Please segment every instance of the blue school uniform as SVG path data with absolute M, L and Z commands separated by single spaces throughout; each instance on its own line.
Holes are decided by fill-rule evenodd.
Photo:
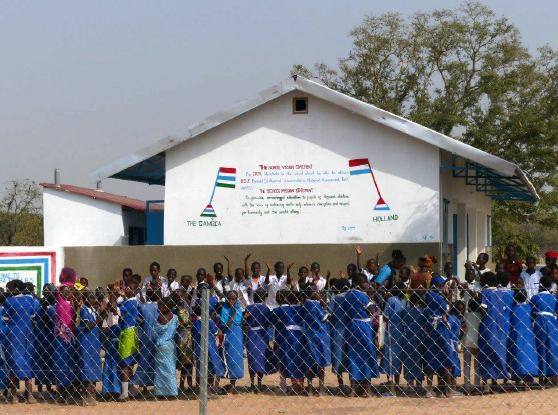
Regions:
M 220 377 L 225 377 L 225 369 L 217 348 L 214 338 L 218 333 L 218 328 L 212 320 L 209 320 L 208 359 L 208 375 Z M 200 374 L 201 354 L 200 356 L 201 338 L 201 319 L 198 318 L 192 322 L 192 332 L 196 362 L 196 372 Z
M 479 335 L 478 344 L 479 348 L 478 357 L 480 368 L 480 374 L 482 379 L 508 379 L 509 377 L 507 366 L 507 346 L 509 321 L 506 321 L 504 314 L 506 306 L 506 301 L 507 293 L 502 291 L 497 291 L 493 289 L 483 289 L 481 295 L 481 306 L 486 310 L 486 314 L 481 320 L 479 328 Z
M 225 376 L 230 379 L 239 379 L 244 377 L 243 341 L 242 322 L 242 311 L 240 307 L 240 301 L 237 299 L 236 312 L 233 318 L 232 315 L 233 309 L 226 303 L 223 307 L 220 314 L 223 337 L 223 351 L 226 374 Z M 233 320 L 232 324 L 227 328 L 227 324 L 232 318 Z
M 331 355 L 330 340 L 328 331 L 327 320 L 329 315 L 321 306 L 319 301 L 311 300 L 306 300 L 302 308 L 303 324 L 303 329 L 305 337 L 308 354 L 308 367 L 326 367 L 331 365 Z
M 450 307 L 440 293 L 432 291 L 428 291 L 425 296 L 425 303 L 426 307 L 425 312 L 426 322 L 425 329 L 426 331 L 424 356 L 426 368 L 436 370 L 453 367 L 451 336 L 450 330 L 443 320 L 446 317 Z
M 33 371 L 34 367 L 33 360 L 34 355 L 35 337 L 33 329 L 33 321 L 40 310 L 40 302 L 31 296 L 25 295 L 18 295 L 16 296 L 7 298 L 4 304 L 4 311 L 3 318 L 6 322 L 7 328 L 6 337 L 7 341 L 6 346 L 6 357 L 8 374 L 18 379 L 30 379 L 34 377 Z
M 374 333 L 371 318 L 367 308 L 372 303 L 365 293 L 355 289 L 351 289 L 346 293 L 343 305 L 343 309 L 347 317 L 347 327 L 345 333 L 345 341 L 347 349 L 348 368 L 349 378 L 352 381 L 360 381 L 369 380 L 373 378 L 379 378 L 379 371 L 376 347 L 374 343 Z
M 138 303 L 137 298 L 133 297 L 125 300 L 118 305 L 121 317 L 119 323 L 120 327 L 119 348 L 119 364 L 123 367 L 134 366 L 137 362 L 139 342 L 139 337 L 137 325 L 138 309 Z
M 298 379 L 304 379 L 308 366 L 305 357 L 309 353 L 305 346 L 305 339 L 303 331 L 302 308 L 301 306 L 291 305 L 284 304 L 272 310 L 270 317 L 270 323 L 275 327 L 275 349 L 279 362 L 279 369 L 285 378 Z
M 178 396 L 176 373 L 177 358 L 175 338 L 178 325 L 178 317 L 174 314 L 172 320 L 165 325 L 162 325 L 157 322 L 154 329 L 156 337 L 155 342 L 155 361 L 154 370 L 155 374 L 154 379 L 154 391 L 156 396 Z
M 97 325 L 90 329 L 86 328 L 86 323 L 93 323 L 98 317 L 94 309 L 82 305 L 80 311 L 80 321 L 77 332 L 77 352 L 78 360 L 79 378 L 82 382 L 87 381 L 95 382 L 102 379 L 100 350 L 101 346 L 99 337 L 100 331 Z
M 405 310 L 406 303 L 404 299 L 400 299 L 396 297 L 390 297 L 387 302 L 383 314 L 388 318 L 386 336 L 384 343 L 384 352 L 381 360 L 380 371 L 389 376 L 398 375 L 402 372 L 403 349 L 404 341 L 403 314 Z
M 425 335 L 424 328 L 426 324 L 424 309 L 419 307 L 407 307 L 403 316 L 403 323 L 405 330 L 405 342 L 403 358 L 404 374 L 405 381 L 422 381 L 424 377 L 424 347 Z
M 329 312 L 331 315 L 329 322 L 331 345 L 332 368 L 334 374 L 341 374 L 348 371 L 348 363 L 346 346 L 345 341 L 345 336 L 347 320 L 343 305 L 346 293 L 343 293 L 333 297 L 329 304 Z
M 509 366 L 512 378 L 515 378 L 528 375 L 533 376 L 538 376 L 538 360 L 534 333 L 532 326 L 532 308 L 530 304 L 524 303 L 519 304 L 515 304 L 512 309 L 510 322 L 509 353 Z
M 534 318 L 534 325 L 533 329 L 536 342 L 537 354 L 539 358 L 539 376 L 558 376 L 558 327 L 556 318 L 557 304 L 556 298 L 550 292 L 544 291 L 531 297 L 532 311 Z
M 143 387 L 154 386 L 155 372 L 155 356 L 156 352 L 155 343 L 156 338 L 155 333 L 155 328 L 157 324 L 158 312 L 158 305 L 154 302 L 148 302 L 141 305 L 138 312 L 139 340 L 140 347 L 137 359 L 138 365 L 135 373 L 131 380 L 131 384 Z
M 455 378 L 461 376 L 461 363 L 458 354 L 458 347 L 461 337 L 461 323 L 459 319 L 454 315 L 452 314 L 448 316 L 448 323 L 450 327 L 451 337 L 451 341 L 452 353 L 451 355 L 453 364 L 452 367 L 452 374 Z
M 4 313 L 4 307 L 0 306 L 0 389 L 6 389 L 8 382 L 7 370 L 5 352 L 6 346 L 6 341 L 7 327 L 2 317 Z
M 73 332 L 67 336 L 66 341 L 59 335 L 55 335 L 54 349 L 53 358 L 54 362 L 55 380 L 56 385 L 64 387 L 76 381 L 77 375 L 75 368 L 76 346 L 76 340 Z M 60 301 L 64 301 L 69 302 L 61 298 Z
M 270 325 L 268 320 L 271 312 L 265 303 L 259 303 L 246 306 L 246 311 L 248 315 L 245 320 L 248 327 L 246 338 L 246 346 L 248 367 L 250 372 L 261 374 L 270 374 L 276 372 L 271 361 L 271 351 L 269 347 L 267 328 Z
M 106 328 L 106 332 L 103 337 L 103 348 L 105 351 L 105 360 L 103 368 L 102 387 L 102 393 L 121 393 L 121 385 L 119 361 L 118 345 L 120 332 L 120 328 L 118 324 L 115 324 L 110 327 Z
M 56 315 L 55 305 L 50 305 L 47 307 L 41 307 L 38 314 L 38 329 L 36 339 L 34 364 L 35 382 L 36 386 L 43 385 L 55 385 L 54 358 L 53 360 L 55 339 L 54 333 L 55 327 L 55 313 Z

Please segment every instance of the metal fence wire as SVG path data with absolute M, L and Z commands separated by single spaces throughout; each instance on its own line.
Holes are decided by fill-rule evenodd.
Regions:
M 196 278 L 184 277 L 181 284 L 163 285 L 159 276 L 143 286 L 133 279 L 93 290 L 74 282 L 45 286 L 39 299 L 23 281 L 12 281 L 1 294 L 0 383 L 4 404 L 12 404 L 11 413 L 123 413 L 138 411 L 146 413 L 255 414 L 343 414 L 347 412 L 408 413 L 419 410 L 435 413 L 491 413 L 557 412 L 558 336 L 556 286 L 550 277 L 542 277 L 536 289 L 528 288 L 518 279 L 510 286 L 508 274 L 487 272 L 464 283 L 432 274 L 418 278 L 378 284 L 359 272 L 330 279 L 318 275 L 293 279 L 282 274 L 245 278 L 241 271 L 219 280 L 200 269 Z

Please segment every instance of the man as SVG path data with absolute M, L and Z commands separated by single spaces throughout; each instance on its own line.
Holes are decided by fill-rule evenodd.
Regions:
M 553 265 L 556 265 L 558 257 L 558 252 L 556 251 L 547 251 L 545 254 L 545 262 L 546 266 L 540 269 L 540 273 L 544 276 L 545 275 L 550 276 L 551 269 Z

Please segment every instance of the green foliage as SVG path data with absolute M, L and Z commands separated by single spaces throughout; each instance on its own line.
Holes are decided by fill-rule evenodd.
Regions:
M 43 245 L 43 218 L 40 205 L 41 199 L 41 192 L 36 183 L 28 180 L 19 181 L 14 179 L 6 188 L 6 195 L 0 202 L 0 246 L 15 246 L 20 245 L 35 246 L 39 246 Z
M 352 30 L 353 46 L 346 57 L 340 58 L 337 70 L 321 62 L 311 70 L 301 64 L 294 65 L 291 73 L 318 79 L 329 87 L 433 129 L 515 163 L 527 173 L 542 199 L 538 207 L 527 203 L 507 202 L 493 202 L 494 246 L 502 250 L 511 239 L 531 253 L 541 249 L 538 240 L 525 225 L 540 225 L 543 231 L 558 229 L 558 192 L 553 191 L 558 187 L 558 53 L 547 46 L 540 47 L 536 56 L 532 56 L 522 43 L 519 30 L 504 17 L 497 17 L 491 9 L 477 2 L 467 1 L 456 9 L 413 14 L 407 19 L 398 14 L 367 15 L 361 24 Z

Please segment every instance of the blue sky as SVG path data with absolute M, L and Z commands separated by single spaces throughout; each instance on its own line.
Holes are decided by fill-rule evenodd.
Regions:
M 292 63 L 312 64 L 320 60 L 332 65 L 351 48 L 350 30 L 360 22 L 366 13 L 398 12 L 407 15 L 413 12 L 455 7 L 462 2 L 453 0 L 329 1 L 324 0 L 304 1 L 155 1 L 0 1 L 0 154 L 4 155 L 0 168 L 0 189 L 8 180 L 28 178 L 37 181 L 52 181 L 53 169 L 58 166 L 62 171 L 62 182 L 90 187 L 86 177 L 89 172 L 251 95 L 288 77 Z M 521 30 L 525 45 L 533 50 L 546 43 L 558 49 L 558 32 L 555 19 L 558 14 L 558 2 L 554 0 L 536 0 L 529 2 L 492 0 L 484 2 L 499 15 L 504 15 Z M 163 188 L 107 179 L 104 184 L 105 190 L 142 198 L 158 198 L 163 196 Z

